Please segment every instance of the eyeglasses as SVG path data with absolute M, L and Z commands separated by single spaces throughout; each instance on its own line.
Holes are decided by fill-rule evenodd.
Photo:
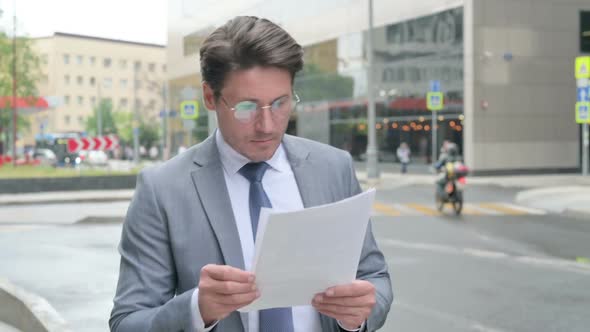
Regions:
M 274 117 L 284 117 L 294 110 L 296 106 L 300 101 L 299 97 L 294 91 L 293 96 L 284 96 L 277 99 L 267 106 L 259 106 L 255 101 L 243 101 L 239 102 L 232 107 L 230 105 L 222 95 L 221 99 L 232 112 L 233 110 L 235 118 L 242 122 L 250 122 L 256 118 L 260 114 L 259 110 L 265 109 L 269 109 Z

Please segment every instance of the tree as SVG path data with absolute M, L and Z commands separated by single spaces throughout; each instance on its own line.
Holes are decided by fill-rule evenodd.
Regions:
M 40 75 L 40 61 L 38 56 L 34 51 L 31 45 L 32 43 L 30 39 L 25 37 L 18 37 L 16 40 L 16 87 L 17 95 L 21 98 L 25 97 L 32 102 L 37 99 L 38 93 L 36 86 Z M 12 96 L 13 92 L 13 41 L 4 32 L 0 31 L 0 97 L 5 97 Z M 12 125 L 12 99 L 8 98 L 11 100 L 0 109 L 0 142 L 5 143 L 9 141 L 9 129 Z M 19 114 L 17 121 L 18 130 L 28 130 L 30 126 L 29 120 Z
M 142 121 L 139 128 L 139 139 L 140 145 L 142 145 L 148 149 L 157 144 L 160 138 L 160 135 L 158 125 L 153 123 L 150 123 Z
M 325 100 L 330 100 L 347 99 L 353 97 L 354 80 L 352 77 L 348 77 L 335 73 L 328 73 L 324 72 L 316 65 L 312 63 L 306 65 L 303 69 L 297 76 L 294 85 L 295 90 L 303 101 L 307 102 Z
M 114 134 L 118 134 L 118 128 L 116 124 L 115 117 L 113 113 L 113 108 L 111 100 L 107 99 L 104 99 L 100 101 L 98 106 L 94 108 L 92 116 L 87 119 L 86 124 L 86 132 L 91 136 L 98 136 L 98 113 L 101 112 L 102 132 L 103 135 Z

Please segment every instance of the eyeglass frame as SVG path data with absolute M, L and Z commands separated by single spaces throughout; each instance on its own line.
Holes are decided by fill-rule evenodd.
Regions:
M 271 112 L 271 114 L 275 114 L 275 111 L 272 110 L 272 104 L 277 101 L 285 97 L 279 97 L 273 101 L 269 104 L 264 106 L 259 106 L 256 102 L 249 101 L 256 104 L 257 108 L 253 113 L 255 114 L 263 109 L 269 109 Z M 301 100 L 297 93 L 294 90 L 292 96 L 284 96 L 286 97 L 290 97 L 290 100 L 295 103 L 291 107 L 289 113 L 296 109 L 297 104 L 301 102 Z M 238 102 L 232 107 L 222 95 L 219 95 L 220 98 L 226 106 L 230 110 L 234 113 L 234 117 L 237 112 L 235 107 L 240 103 L 248 101 L 249 100 L 245 100 Z M 253 116 L 252 118 L 242 122 L 251 122 L 254 118 Z M 241 121 L 238 117 L 237 120 Z

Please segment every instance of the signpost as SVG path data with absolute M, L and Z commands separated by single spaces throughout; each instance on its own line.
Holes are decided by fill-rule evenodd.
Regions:
M 68 139 L 67 144 L 67 148 L 69 153 L 76 153 L 83 150 L 104 150 L 108 151 L 113 150 L 119 147 L 119 140 L 117 136 L 113 135 L 109 135 L 107 136 L 96 137 L 76 138 L 72 138 Z
M 588 172 L 590 148 L 589 126 L 590 122 L 590 87 L 589 83 L 590 75 L 590 56 L 581 56 L 576 58 L 575 63 L 575 76 L 577 83 L 577 101 L 575 107 L 575 114 L 576 122 L 582 126 L 582 175 L 588 175 Z
M 432 113 L 432 163 L 436 162 L 438 156 L 437 155 L 438 146 L 437 137 L 437 119 L 436 112 L 442 110 L 444 107 L 444 95 L 441 91 L 440 81 L 434 80 L 430 82 L 429 86 L 429 91 L 426 97 L 427 107 Z

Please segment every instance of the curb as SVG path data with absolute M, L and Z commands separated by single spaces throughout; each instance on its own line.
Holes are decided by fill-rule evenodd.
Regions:
M 123 201 L 131 201 L 135 190 L 104 190 L 102 191 L 82 191 L 73 193 L 71 192 L 47 192 L 23 194 L 0 195 L 0 206 L 17 205 L 55 204 L 64 203 L 112 202 Z
M 66 322 L 49 303 L 48 301 L 39 296 L 24 290 L 10 283 L 8 280 L 0 278 L 0 320 L 22 331 L 33 332 L 72 332 Z

